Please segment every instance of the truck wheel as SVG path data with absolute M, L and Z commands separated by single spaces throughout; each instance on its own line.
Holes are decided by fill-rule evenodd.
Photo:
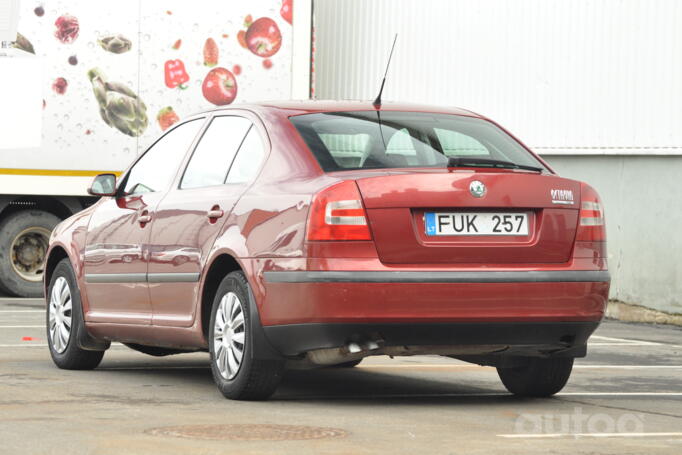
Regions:
M 530 397 L 548 397 L 557 393 L 565 386 L 571 374 L 573 363 L 573 358 L 562 357 L 544 359 L 540 358 L 528 358 L 526 363 L 522 366 L 507 368 L 497 368 L 498 375 L 508 391 L 516 395 Z
M 51 356 L 56 366 L 62 369 L 77 370 L 88 370 L 96 368 L 103 358 L 104 351 L 85 350 L 80 347 L 78 341 L 83 335 L 86 329 L 83 319 L 80 294 L 76 281 L 75 275 L 68 259 L 64 259 L 57 264 L 52 275 L 48 289 L 46 319 L 47 340 Z
M 266 399 L 274 393 L 281 379 L 284 367 L 284 361 L 253 358 L 252 352 L 253 348 L 251 337 L 251 320 L 249 298 L 249 284 L 242 272 L 232 272 L 223 279 L 217 290 L 212 307 L 209 330 L 209 347 L 212 373 L 217 386 L 226 398 L 241 400 L 259 400 Z
M 0 284 L 3 289 L 13 295 L 21 297 L 41 297 L 43 293 L 42 281 L 43 275 L 42 270 L 51 231 L 61 220 L 53 214 L 39 210 L 24 210 L 10 214 L 0 224 Z

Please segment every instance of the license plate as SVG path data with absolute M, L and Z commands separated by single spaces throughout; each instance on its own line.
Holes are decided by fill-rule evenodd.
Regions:
M 458 235 L 488 235 L 517 236 L 528 235 L 528 213 L 503 213 L 481 212 L 426 212 L 425 217 L 425 224 L 426 234 L 430 236 L 447 235 L 453 236 Z

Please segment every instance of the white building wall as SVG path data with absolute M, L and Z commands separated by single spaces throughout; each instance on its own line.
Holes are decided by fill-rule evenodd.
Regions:
M 682 246 L 677 233 L 682 212 L 679 175 L 682 170 L 682 58 L 682 2 L 674 0 L 408 0 L 314 0 L 315 45 L 314 64 L 315 95 L 318 99 L 373 99 L 379 87 L 394 34 L 399 36 L 383 99 L 464 107 L 495 119 L 550 161 L 562 175 L 587 181 L 599 190 L 606 201 L 614 298 L 672 312 L 682 312 L 682 271 L 676 264 L 682 257 Z

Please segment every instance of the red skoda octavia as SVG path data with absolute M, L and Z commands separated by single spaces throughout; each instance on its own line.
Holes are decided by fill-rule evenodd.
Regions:
M 285 102 L 235 106 L 195 115 L 167 131 L 117 180 L 111 173 L 97 176 L 89 192 L 102 197 L 96 204 L 60 224 L 52 234 L 44 275 L 47 300 L 47 330 L 51 356 L 60 369 L 94 369 L 113 340 L 153 356 L 208 350 L 214 379 L 226 398 L 263 399 L 274 393 L 285 367 L 355 366 L 367 355 L 439 355 L 496 367 L 505 388 L 517 395 L 548 396 L 560 391 L 569 378 L 574 358 L 586 355 L 586 341 L 603 317 L 610 281 L 606 260 L 603 209 L 597 192 L 583 183 L 559 177 L 547 164 L 497 124 L 470 111 L 411 105 L 334 102 Z

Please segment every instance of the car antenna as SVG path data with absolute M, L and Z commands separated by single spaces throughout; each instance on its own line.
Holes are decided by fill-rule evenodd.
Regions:
M 379 93 L 373 103 L 373 106 L 377 109 L 381 107 L 382 102 L 381 98 L 385 83 L 387 74 L 390 64 L 392 56 L 395 46 L 397 38 L 397 34 L 396 32 L 394 39 L 385 71 L 385 73 L 381 84 Z

